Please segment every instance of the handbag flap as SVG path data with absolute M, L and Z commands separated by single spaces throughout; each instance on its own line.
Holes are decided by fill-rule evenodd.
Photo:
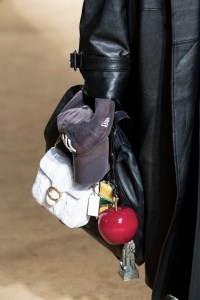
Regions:
M 87 185 L 88 186 L 78 184 L 74 182 L 73 171 L 73 162 L 63 151 L 56 147 L 51 147 L 46 153 L 40 161 L 40 168 L 46 175 L 51 181 L 52 186 L 59 190 L 61 192 L 65 192 L 75 199 L 78 199 L 89 196 L 92 191 L 92 187 Z
M 72 184 L 73 177 L 72 166 L 72 162 L 63 151 L 56 147 L 51 147 L 45 154 L 40 161 L 40 168 L 46 175 L 50 180 L 53 186 L 59 190 L 61 192 L 66 192 Z

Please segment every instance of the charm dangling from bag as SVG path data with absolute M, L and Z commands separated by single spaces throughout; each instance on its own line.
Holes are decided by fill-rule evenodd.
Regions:
M 136 267 L 135 262 L 135 244 L 133 239 L 135 235 L 138 228 L 138 219 L 136 214 L 132 208 L 125 206 L 118 206 L 118 198 L 115 190 L 108 181 L 108 183 L 104 182 L 100 183 L 100 204 L 98 220 L 98 228 L 100 233 L 106 242 L 112 245 L 124 244 L 121 257 L 120 262 L 118 273 L 123 280 L 126 281 L 137 278 L 139 278 L 139 273 Z
M 123 280 L 126 281 L 139 278 L 139 273 L 135 263 L 135 245 L 134 240 L 132 240 L 129 242 L 124 244 L 122 252 L 122 259 L 121 257 L 118 273 Z

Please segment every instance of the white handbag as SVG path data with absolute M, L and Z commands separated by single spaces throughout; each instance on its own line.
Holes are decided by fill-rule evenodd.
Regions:
M 90 216 L 88 213 L 88 205 L 90 196 L 95 196 L 95 191 L 93 186 L 85 186 L 76 184 L 73 179 L 73 172 L 72 161 L 63 151 L 56 147 L 51 147 L 45 154 L 40 161 L 39 168 L 32 189 L 32 194 L 38 203 L 47 209 L 52 214 L 58 218 L 64 224 L 71 228 L 80 227 L 85 225 L 89 222 Z

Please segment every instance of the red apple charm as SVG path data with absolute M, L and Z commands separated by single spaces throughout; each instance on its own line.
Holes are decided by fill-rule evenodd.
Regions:
M 105 240 L 110 244 L 123 244 L 127 243 L 131 241 L 135 235 L 138 228 L 138 218 L 134 210 L 128 207 L 118 206 L 116 207 L 118 208 L 111 207 L 105 210 L 101 213 L 99 214 L 98 221 L 98 228 L 100 233 Z

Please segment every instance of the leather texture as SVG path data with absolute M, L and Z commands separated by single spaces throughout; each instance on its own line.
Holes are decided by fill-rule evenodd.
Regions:
M 131 122 L 130 118 L 127 113 L 122 110 L 117 110 L 115 113 L 114 123 L 110 135 L 110 171 L 107 176 L 109 181 L 111 181 L 115 187 L 116 193 L 119 198 L 119 205 L 123 206 L 127 206 L 133 209 L 136 213 L 138 218 L 139 224 L 138 229 L 134 238 L 135 245 L 136 249 L 135 254 L 135 260 L 138 266 L 144 263 L 144 194 L 143 185 L 139 168 L 135 157 L 133 148 L 123 130 L 120 126 L 122 122 Z
M 178 300 L 178 299 L 171 295 L 167 295 L 166 300 Z
M 97 1 L 84 0 L 80 23 L 80 34 L 79 53 L 88 56 L 119 59 L 128 58 L 130 62 L 130 69 L 119 71 L 115 71 L 108 68 L 103 70 L 96 69 L 92 70 L 80 69 L 84 82 L 84 90 L 87 95 L 93 97 L 105 97 L 119 100 L 123 108 L 133 119 L 132 125 L 126 128 L 129 139 L 133 145 L 143 181 L 145 198 L 145 242 L 144 246 L 145 264 L 145 279 L 148 286 L 152 288 L 152 300 L 164 300 L 168 294 L 182 300 L 193 300 L 200 299 L 200 291 L 199 287 L 200 273 L 198 266 L 200 262 L 199 239 L 200 200 L 199 195 L 199 92 L 200 70 L 200 46 L 199 42 L 200 32 L 200 0 L 187 1 L 177 0 L 101 0 Z
M 104 64 L 104 70 L 101 71 L 97 68 L 91 72 L 86 69 L 82 68 L 80 70 L 85 80 L 85 90 L 90 96 L 95 97 L 102 98 L 102 95 L 107 98 L 111 98 L 115 99 L 123 95 L 126 88 L 125 81 L 128 86 L 128 81 L 130 74 L 131 66 L 131 62 L 129 40 L 129 36 L 127 24 L 127 16 L 126 1 L 117 0 L 115 1 L 96 1 L 90 0 L 84 2 L 82 12 L 80 24 L 80 39 L 79 52 L 96 59 L 96 60 L 103 59 L 108 60 L 107 64 Z M 128 60 L 129 64 L 124 67 L 119 68 L 113 72 L 111 68 L 112 63 L 112 59 L 118 60 L 119 65 L 121 61 Z M 98 81 L 100 73 L 101 75 L 100 85 Z

